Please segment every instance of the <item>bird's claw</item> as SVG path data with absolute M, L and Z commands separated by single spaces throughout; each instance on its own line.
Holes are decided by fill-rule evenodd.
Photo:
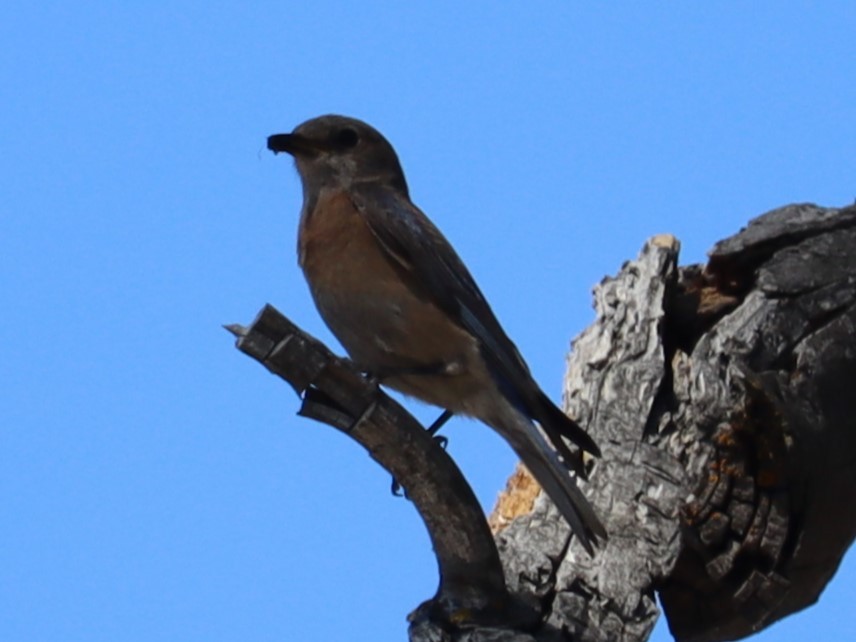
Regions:
M 404 488 L 398 481 L 394 476 L 391 483 L 391 492 L 393 496 L 398 497 L 404 497 L 405 499 L 409 499 L 407 492 Z
M 449 410 L 444 410 L 442 414 L 425 430 L 439 446 L 445 451 L 450 440 L 445 436 L 436 434 L 440 429 L 449 419 L 454 414 Z M 393 496 L 409 498 L 407 492 L 394 476 L 391 483 L 391 492 Z

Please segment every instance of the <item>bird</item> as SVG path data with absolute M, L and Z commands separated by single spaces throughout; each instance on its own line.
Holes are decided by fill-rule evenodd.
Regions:
M 266 147 L 275 153 L 286 152 L 293 157 L 301 181 L 303 197 L 297 243 L 298 261 L 321 317 L 356 364 L 385 385 L 406 395 L 442 408 L 446 417 L 452 413 L 475 418 L 490 426 L 506 440 L 557 507 L 586 551 L 594 556 L 593 543 L 607 540 L 605 528 L 576 483 L 570 469 L 581 471 L 581 459 L 562 439 L 566 438 L 582 450 L 599 457 L 601 451 L 583 428 L 558 408 L 539 387 L 514 343 L 507 335 L 463 261 L 437 227 L 411 200 L 403 170 L 395 149 L 379 131 L 357 118 L 326 114 L 303 122 L 290 133 L 269 135 Z

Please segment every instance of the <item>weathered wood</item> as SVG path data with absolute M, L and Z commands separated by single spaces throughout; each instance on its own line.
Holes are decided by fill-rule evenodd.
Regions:
M 670 383 L 662 336 L 667 298 L 677 282 L 678 243 L 666 235 L 648 242 L 637 260 L 626 264 L 617 278 L 604 280 L 595 290 L 596 321 L 576 341 L 566 381 L 566 402 L 596 439 L 604 455 L 595 464 L 586 491 L 606 525 L 611 538 L 593 560 L 574 541 L 568 542 L 568 531 L 543 493 L 531 515 L 521 517 L 497 534 L 510 588 L 541 600 L 551 629 L 566 632 L 560 639 L 594 641 L 646 640 L 658 616 L 652 577 L 666 577 L 680 548 L 678 515 L 687 495 L 685 468 L 666 450 L 654 446 L 643 437 L 648 433 L 659 434 L 660 426 L 649 422 L 653 409 L 664 405 L 662 390 Z
M 798 204 L 765 214 L 738 234 L 714 246 L 708 265 L 676 269 L 678 244 L 666 236 L 655 239 L 613 279 L 605 279 L 595 290 L 596 321 L 575 342 L 566 380 L 566 404 L 602 445 L 605 457 L 595 465 L 588 491 L 612 536 L 605 550 L 592 562 L 571 544 L 542 496 L 532 514 L 520 517 L 498 535 L 510 588 L 541 598 L 547 622 L 566 631 L 565 640 L 646 640 L 657 616 L 653 591 L 659 591 L 672 632 L 678 640 L 701 642 L 742 638 L 816 601 L 856 534 L 856 313 L 856 207 L 834 210 Z
M 729 494 L 716 500 L 717 510 L 731 520 L 725 539 L 708 545 L 683 547 L 672 576 L 660 592 L 672 632 L 679 640 L 708 641 L 742 638 L 816 601 L 856 534 L 856 466 L 856 328 L 856 208 L 825 209 L 810 205 L 795 205 L 771 212 L 751 222 L 744 231 L 715 245 L 702 277 L 713 291 L 736 300 L 734 307 L 675 353 L 690 363 L 679 384 L 689 394 L 685 412 L 673 429 L 700 442 L 708 451 L 708 457 L 687 468 L 700 485 L 706 476 L 728 476 L 732 488 Z M 684 539 L 691 540 L 706 526 L 692 515 L 700 503 L 692 498 L 683 514 Z M 712 576 L 704 569 L 725 549 L 737 550 Z M 682 448 L 671 448 L 676 457 L 683 458 Z

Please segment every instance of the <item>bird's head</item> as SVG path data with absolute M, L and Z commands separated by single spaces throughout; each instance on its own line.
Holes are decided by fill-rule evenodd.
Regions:
M 403 172 L 396 153 L 392 146 L 376 129 L 357 119 L 335 115 L 326 115 L 309 120 L 296 127 L 291 134 L 275 134 L 268 138 L 267 147 L 274 152 L 287 152 L 293 156 L 305 190 L 308 194 L 316 194 L 323 188 L 347 188 L 356 183 L 373 181 L 387 184 L 406 193 L 407 189 Z

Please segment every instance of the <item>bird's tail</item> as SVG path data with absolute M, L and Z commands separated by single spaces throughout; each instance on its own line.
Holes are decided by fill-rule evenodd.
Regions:
M 606 531 L 586 498 L 575 482 L 568 469 L 549 445 L 538 427 L 517 410 L 507 405 L 499 415 L 488 423 L 506 439 L 541 486 L 555 504 L 570 526 L 573 532 L 590 555 L 594 554 L 593 543 L 600 539 L 606 539 Z

